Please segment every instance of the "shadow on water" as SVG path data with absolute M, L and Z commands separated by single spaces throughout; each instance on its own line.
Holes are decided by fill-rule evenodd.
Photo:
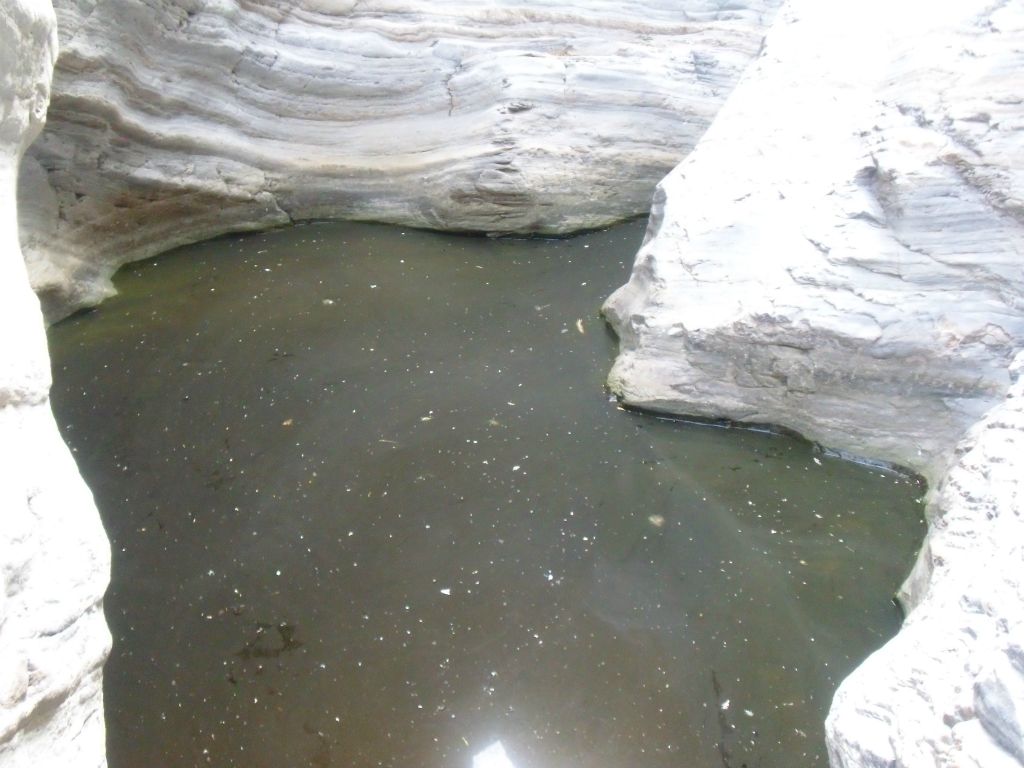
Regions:
M 626 278 L 645 223 L 563 240 L 486 240 L 359 224 L 320 224 L 211 241 L 128 267 L 118 277 L 119 296 L 52 329 L 55 413 L 97 499 L 114 547 L 113 579 L 106 606 L 115 642 L 105 681 L 111 768 L 147 765 L 553 768 L 825 766 L 822 721 L 837 682 L 899 626 L 890 597 L 904 576 L 923 531 L 916 481 L 887 471 L 845 463 L 791 437 L 680 424 L 619 409 L 602 388 L 616 345 L 597 312 L 603 298 Z

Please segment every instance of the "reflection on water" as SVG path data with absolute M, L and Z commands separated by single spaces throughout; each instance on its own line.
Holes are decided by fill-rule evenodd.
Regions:
M 472 768 L 516 768 L 507 755 L 501 741 L 497 741 L 473 756 Z
M 208 242 L 124 270 L 116 299 L 52 329 L 57 417 L 94 490 L 116 551 L 107 611 L 116 642 L 106 675 L 110 766 L 334 766 L 582 768 L 825 766 L 822 721 L 837 681 L 898 627 L 890 596 L 904 575 L 922 531 L 913 481 L 839 461 L 788 438 L 691 426 L 621 411 L 601 388 L 615 344 L 596 313 L 603 297 L 624 280 L 644 225 L 639 223 L 563 241 L 493 241 L 351 224 L 325 224 Z

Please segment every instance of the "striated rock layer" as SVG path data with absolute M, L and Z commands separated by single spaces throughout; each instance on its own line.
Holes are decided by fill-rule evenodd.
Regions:
M 58 432 L 49 406 L 50 371 L 43 322 L 38 301 L 30 289 L 19 244 L 15 195 L 19 159 L 43 124 L 57 43 L 54 14 L 48 0 L 5 0 L 0 7 L 0 328 L 4 328 L 0 348 L 0 763 L 4 768 L 106 765 L 100 669 L 111 644 L 100 602 L 108 581 L 109 548 L 90 494 Z
M 658 188 L 647 241 L 639 253 L 630 282 L 609 299 L 604 311 L 621 336 L 622 349 L 609 381 L 631 403 L 658 409 L 790 426 L 813 440 L 863 456 L 914 467 L 935 481 L 963 431 L 1003 397 L 1009 382 L 1007 366 L 1024 339 L 1024 83 L 1024 16 L 1020 4 L 988 2 L 871 4 L 888 21 L 880 27 L 863 4 L 790 0 L 766 39 L 764 53 L 746 75 L 698 147 Z
M 760 45 L 765 26 L 782 0 L 625 0 L 493 0 L 288 0 L 57 0 L 61 47 L 46 131 L 27 157 L 22 174 L 22 242 L 34 286 L 51 318 L 110 294 L 109 276 L 120 264 L 229 230 L 260 228 L 306 218 L 340 217 L 384 221 L 419 227 L 499 233 L 561 233 L 603 225 L 648 211 L 652 185 L 693 146 Z
M 893 3 L 787 0 L 766 39 L 764 53 L 746 73 L 698 147 L 659 186 L 648 233 L 629 282 L 609 299 L 604 311 L 623 341 L 609 384 L 629 403 L 672 412 L 784 425 L 841 452 L 912 467 L 940 488 L 927 510 L 931 530 L 914 571 L 900 594 L 908 615 L 903 631 L 842 684 L 827 724 L 834 768 L 924 766 L 1016 766 L 1024 764 L 1024 605 L 1021 498 L 1024 469 L 1024 385 L 1017 380 L 1024 358 L 1011 365 L 1024 341 L 1024 5 L 1018 2 Z

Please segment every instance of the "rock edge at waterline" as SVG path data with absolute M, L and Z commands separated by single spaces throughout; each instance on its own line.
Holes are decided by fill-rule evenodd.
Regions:
M 0 357 L 0 764 L 6 768 L 39 768 L 43 766 L 101 767 L 106 765 L 101 673 L 111 643 L 100 603 L 109 579 L 109 548 L 90 494 L 58 432 L 49 404 L 50 370 L 43 320 L 38 301 L 30 288 L 18 239 L 16 192 L 19 159 L 43 124 L 57 45 L 54 13 L 48 1 L 6 0 L 0 7 L 0 325 L 4 329 Z
M 1024 463 L 1024 423 L 1018 351 L 1024 346 L 1024 10 L 1020 3 L 858 3 L 788 0 L 766 38 L 764 52 L 746 73 L 696 149 L 658 187 L 648 233 L 629 282 L 611 297 L 603 310 L 622 340 L 609 385 L 628 403 L 668 412 L 782 425 L 841 452 L 914 468 L 937 489 L 926 511 L 931 530 L 900 598 L 909 613 L 903 631 L 841 685 L 827 723 L 833 768 L 1016 766 L 1024 765 L 1024 563 L 1020 500 Z
M 22 175 L 22 243 L 32 280 L 50 320 L 111 295 L 110 275 L 122 264 L 229 231 L 257 229 L 313 218 L 361 219 L 452 231 L 561 234 L 601 226 L 648 212 L 652 186 L 696 143 L 760 44 L 779 0 L 746 0 L 723 7 L 717 0 L 649 0 L 552 2 L 548 0 L 373 0 L 326 2 L 321 0 L 193 2 L 189 0 L 56 0 L 61 46 L 46 129 L 25 159 Z

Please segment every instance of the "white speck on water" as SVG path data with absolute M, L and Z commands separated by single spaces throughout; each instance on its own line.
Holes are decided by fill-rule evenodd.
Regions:
M 744 713 L 744 714 L 749 717 L 753 717 L 754 713 L 750 710 L 745 708 Z
M 820 466 L 822 465 L 822 462 L 817 457 L 813 457 L 813 459 L 814 463 Z
M 446 596 L 450 596 L 451 594 L 451 589 L 449 588 L 443 588 L 439 590 L 441 594 Z
M 512 471 L 515 472 L 520 470 L 520 465 L 515 465 L 512 467 Z
M 722 702 L 720 706 L 722 711 L 727 711 L 730 705 L 730 701 L 731 700 L 727 699 Z

